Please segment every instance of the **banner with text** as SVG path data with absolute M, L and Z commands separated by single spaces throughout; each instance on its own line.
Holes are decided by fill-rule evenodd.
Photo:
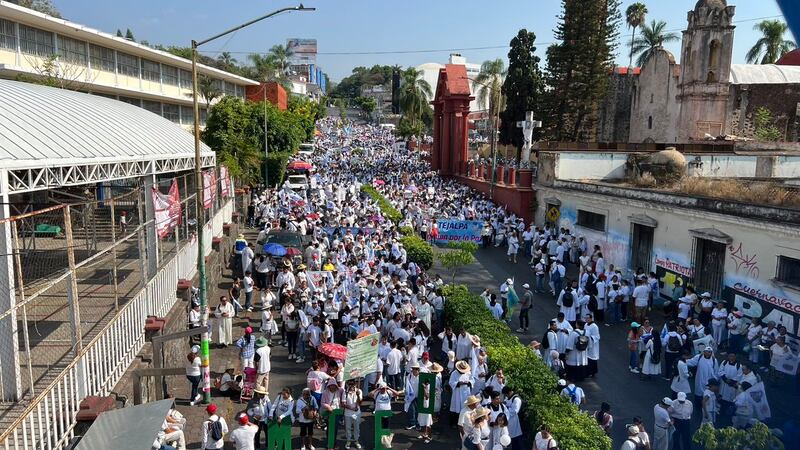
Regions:
M 163 239 L 166 236 L 181 222 L 181 204 L 177 181 L 173 179 L 168 194 L 162 194 L 157 188 L 153 188 L 152 192 L 155 217 L 156 230 L 158 237 Z
M 346 381 L 351 379 L 363 377 L 376 371 L 379 346 L 379 333 L 375 333 L 364 337 L 348 341 L 347 346 L 348 351 L 344 364 L 344 380 Z
M 210 169 L 203 172 L 203 204 L 205 209 L 210 209 L 216 199 L 216 195 L 217 191 L 216 186 L 216 173 L 214 169 Z
M 435 243 L 446 243 L 452 241 L 470 241 L 480 243 L 481 239 L 481 232 L 483 228 L 484 222 L 480 221 L 440 219 L 437 222 L 439 233 Z

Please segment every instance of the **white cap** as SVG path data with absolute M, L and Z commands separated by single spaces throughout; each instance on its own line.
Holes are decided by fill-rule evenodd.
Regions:
M 668 406 L 670 406 L 673 404 L 673 400 L 668 397 L 664 397 L 661 402 L 662 403 Z
M 191 348 L 191 352 L 194 353 L 199 353 L 200 351 L 200 347 L 197 345 L 193 345 Z
M 687 396 L 685 392 L 678 392 L 677 396 L 677 400 L 682 402 L 686 400 Z
M 522 287 L 525 289 L 531 288 L 530 287 L 530 285 L 528 283 L 524 283 Z
M 709 298 L 712 297 L 711 293 L 709 292 L 705 292 L 701 294 L 701 297 L 705 297 Z
M 508 278 L 506 281 L 506 283 L 510 284 L 514 282 L 513 281 L 511 278 Z

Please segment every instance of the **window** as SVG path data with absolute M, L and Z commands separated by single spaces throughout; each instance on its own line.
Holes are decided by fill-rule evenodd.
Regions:
M 0 48 L 10 49 L 16 51 L 17 47 L 16 36 L 16 30 L 15 23 L 4 19 L 0 19 Z
M 244 86 L 236 85 L 236 96 L 242 98 L 246 97 L 245 96 L 245 88 Z
M 151 61 L 145 59 L 141 59 L 142 71 L 142 79 L 149 81 L 156 82 L 160 83 L 161 79 L 160 74 L 160 68 L 159 63 Z
M 589 211 L 579 209 L 577 212 L 577 219 L 576 224 L 583 227 L 599 231 L 605 231 L 606 219 L 605 215 Z
M 650 103 L 652 104 L 654 101 L 654 95 L 655 94 L 651 93 L 650 98 Z
M 181 88 L 190 89 L 192 88 L 192 76 L 190 71 L 185 70 L 181 69 L 179 73 L 180 73 L 180 80 L 179 80 Z
M 721 44 L 718 40 L 714 40 L 710 43 L 709 56 L 709 67 L 713 69 L 717 68 L 719 64 L 719 59 L 721 48 Z
M 138 107 L 141 107 L 141 101 L 140 99 L 128 97 L 120 96 L 118 98 L 119 102 L 120 101 L 134 105 Z
M 231 96 L 235 96 L 236 94 L 236 85 L 233 85 L 235 84 L 229 82 L 225 82 L 224 85 L 224 91 L 225 95 Z
M 117 69 L 120 75 L 123 75 L 138 78 L 140 75 L 140 70 L 139 66 L 138 57 L 125 53 L 117 52 Z
M 161 103 L 156 101 L 144 100 L 142 102 L 142 108 L 158 115 L 162 115 Z
M 63 59 L 65 61 L 72 64 L 81 65 L 85 66 L 87 61 L 86 42 L 58 35 L 58 47 L 59 53 Z
M 20 48 L 23 53 L 45 57 L 52 56 L 55 52 L 54 41 L 54 37 L 53 33 L 43 30 L 19 24 L 20 40 Z
M 179 105 L 165 104 L 162 105 L 162 116 L 167 119 L 175 123 L 180 123 L 179 114 Z
M 200 111 L 200 125 L 205 127 L 207 118 L 208 113 L 207 109 L 203 108 L 201 108 Z
M 224 82 L 221 80 L 217 79 L 213 79 L 212 81 L 212 85 L 216 91 L 220 92 L 224 92 Z
M 714 72 L 713 71 L 709 71 L 707 75 L 706 83 L 713 83 L 717 81 L 717 78 Z
M 108 48 L 90 44 L 90 63 L 93 70 L 100 70 L 113 73 L 115 72 L 115 65 L 114 50 Z
M 799 288 L 800 288 L 800 259 L 797 259 L 785 256 L 778 256 L 778 262 L 776 280 L 793 286 Z
M 174 86 L 178 86 L 178 69 L 175 67 L 167 65 L 162 65 L 161 69 L 162 73 L 162 79 L 163 83 Z
M 653 121 L 653 120 L 652 116 L 649 116 L 648 119 L 648 129 L 652 129 Z
M 184 125 L 193 125 L 193 107 L 181 106 L 180 109 L 180 123 Z

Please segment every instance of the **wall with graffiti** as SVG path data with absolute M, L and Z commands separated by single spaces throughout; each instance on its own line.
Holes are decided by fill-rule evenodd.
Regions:
M 631 254 L 631 217 L 636 215 L 651 218 L 654 224 L 651 265 L 644 270 L 656 272 L 660 281 L 662 298 L 671 298 L 676 279 L 681 279 L 684 285 L 692 285 L 697 275 L 693 260 L 696 230 L 712 230 L 725 238 L 724 260 L 721 264 L 718 291 L 729 306 L 741 309 L 749 320 L 756 317 L 786 326 L 792 336 L 800 336 L 800 286 L 790 286 L 776 280 L 779 256 L 800 260 L 800 227 L 778 224 L 708 213 L 691 209 L 671 208 L 624 198 L 613 198 L 601 195 L 576 191 L 561 191 L 550 188 L 537 188 L 540 199 L 537 217 L 543 220 L 544 198 L 557 199 L 561 202 L 559 224 L 578 235 L 584 235 L 590 247 L 596 244 L 601 246 L 607 263 L 622 268 L 624 274 L 633 274 L 629 266 Z M 606 232 L 591 230 L 576 224 L 577 210 L 587 208 L 599 214 L 606 214 Z

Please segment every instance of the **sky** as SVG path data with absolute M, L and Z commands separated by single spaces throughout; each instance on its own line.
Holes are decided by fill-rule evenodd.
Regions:
M 228 50 L 240 61 L 246 61 L 248 53 L 265 53 L 273 44 L 284 44 L 287 38 L 315 38 L 318 42 L 318 64 L 335 82 L 349 75 L 354 67 L 378 64 L 413 66 L 428 62 L 446 63 L 449 53 L 461 53 L 468 61 L 477 63 L 496 58 L 507 59 L 508 42 L 523 27 L 537 35 L 537 52 L 543 68 L 545 49 L 552 42 L 561 0 L 497 0 L 493 2 L 466 0 L 305 0 L 305 6 L 316 7 L 317 11 L 285 13 L 255 24 L 232 35 L 207 44 L 200 49 L 211 57 Z M 111 33 L 131 28 L 137 40 L 146 40 L 153 44 L 188 46 L 192 39 L 200 40 L 280 8 L 298 4 L 288 0 L 142 0 L 134 2 L 99 0 L 54 0 L 65 19 Z M 733 63 L 744 63 L 746 52 L 760 36 L 752 27 L 761 18 L 783 17 L 774 0 L 727 0 L 736 7 Z M 647 21 L 664 20 L 669 30 L 678 33 L 686 27 L 687 15 L 697 0 L 640 0 L 648 6 Z M 623 24 L 617 59 L 619 64 L 627 66 L 630 30 Z M 665 46 L 679 59 L 680 41 Z M 623 0 L 621 10 L 625 9 L 633 0 Z

